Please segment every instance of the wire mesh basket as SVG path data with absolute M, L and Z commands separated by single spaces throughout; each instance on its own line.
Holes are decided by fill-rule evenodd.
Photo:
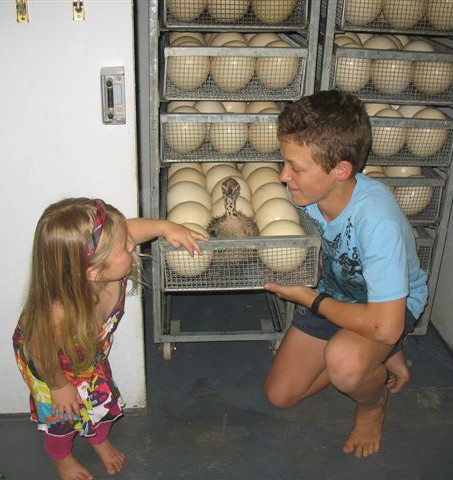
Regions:
M 298 34 L 287 35 L 279 34 L 280 38 L 291 46 L 287 48 L 275 47 L 198 47 L 168 46 L 168 35 L 164 36 L 163 58 L 164 64 L 162 69 L 163 77 L 161 83 L 163 90 L 162 97 L 167 100 L 185 99 L 190 100 L 294 100 L 303 96 L 308 59 L 308 50 L 306 37 Z
M 370 120 L 372 131 L 372 147 L 366 163 L 373 165 L 413 165 L 446 167 L 450 165 L 453 152 L 453 119 L 446 116 L 444 120 L 431 120 L 420 118 L 396 118 L 371 116 Z
M 421 227 L 414 227 L 415 238 L 416 242 L 417 253 L 420 263 L 422 269 L 429 274 L 431 265 L 431 259 L 434 247 L 435 237 L 435 230 Z
M 429 2 L 417 0 L 382 1 L 370 0 L 337 0 L 336 19 L 336 26 L 341 30 L 352 30 L 376 32 L 398 32 L 412 34 L 422 34 L 447 36 L 453 34 L 453 5 L 451 0 L 429 0 Z
M 413 225 L 431 225 L 436 223 L 439 217 L 443 188 L 445 184 L 445 179 L 432 168 L 422 167 L 422 177 L 414 176 L 402 178 L 395 177 L 375 178 L 384 183 L 390 188 L 403 212 Z
M 270 114 L 218 114 L 162 113 L 160 117 L 161 137 L 161 163 L 177 162 L 190 160 L 195 161 L 233 161 L 238 162 L 255 161 L 283 161 L 279 152 L 279 143 L 276 131 L 276 124 L 278 113 Z
M 329 88 L 336 88 L 356 94 L 360 99 L 370 102 L 378 102 L 410 104 L 427 104 L 448 105 L 453 104 L 453 50 L 437 42 L 429 42 L 434 51 L 430 52 L 391 50 L 384 50 L 364 48 L 334 47 L 330 67 L 327 61 L 327 68 L 322 75 L 329 75 L 328 80 Z
M 165 240 L 159 239 L 160 261 L 163 274 L 161 288 L 166 291 L 221 290 L 251 290 L 262 289 L 265 282 L 273 282 L 285 285 L 299 285 L 316 286 L 319 275 L 319 259 L 321 239 L 315 226 L 305 215 L 301 213 L 301 225 L 306 235 L 299 236 L 253 237 L 230 239 L 212 239 L 207 243 L 200 243 L 204 255 L 192 257 L 182 249 L 175 249 Z
M 163 0 L 163 6 L 162 25 L 171 28 L 208 28 L 212 30 L 228 27 L 229 30 L 240 29 L 255 30 L 270 29 L 287 30 L 304 29 L 308 27 L 308 10 L 309 4 L 308 0 L 238 0 L 226 2 L 222 0 L 182 0 Z

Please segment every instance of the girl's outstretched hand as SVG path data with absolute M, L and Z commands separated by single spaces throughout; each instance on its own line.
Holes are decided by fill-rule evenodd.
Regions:
M 303 286 L 284 286 L 277 284 L 271 283 L 267 283 L 263 286 L 266 290 L 275 294 L 280 298 L 309 307 L 311 306 L 313 302 L 317 295 L 316 291 L 311 288 Z
M 173 247 L 177 248 L 183 245 L 188 250 L 191 256 L 193 256 L 195 251 L 201 255 L 202 251 L 196 240 L 209 241 L 209 237 L 208 237 L 183 226 L 170 221 L 166 221 L 162 233 L 164 237 Z
M 51 416 L 60 418 L 60 422 L 65 420 L 65 413 L 68 421 L 72 424 L 74 423 L 74 415 L 80 416 L 79 404 L 81 404 L 82 400 L 75 386 L 68 382 L 66 385 L 60 388 L 50 390 L 51 396 Z

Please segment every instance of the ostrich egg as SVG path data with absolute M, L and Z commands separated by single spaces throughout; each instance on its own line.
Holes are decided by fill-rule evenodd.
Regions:
M 167 113 L 170 113 L 174 111 L 175 109 L 180 107 L 183 106 L 193 107 L 196 102 L 194 101 L 189 101 L 183 100 L 179 101 L 172 101 L 168 103 L 167 108 Z
M 247 179 L 250 174 L 257 169 L 264 167 L 273 168 L 278 174 L 280 171 L 278 164 L 274 162 L 248 162 L 243 165 L 243 166 L 241 170 L 241 173 L 244 179 L 248 180 Z
M 263 23 L 271 24 L 282 23 L 291 15 L 298 0 L 281 0 L 277 1 L 273 0 L 252 0 L 251 4 L 256 17 Z
M 203 205 L 199 203 L 192 201 L 186 201 L 175 206 L 167 216 L 167 220 L 169 220 L 179 224 L 186 223 L 194 223 L 203 227 L 206 228 L 210 222 L 212 218 L 210 211 Z
M 392 94 L 403 92 L 408 86 L 412 80 L 413 76 L 413 61 L 394 59 L 389 59 L 387 60 L 373 60 L 371 67 L 371 80 L 375 87 L 383 93 Z
M 363 43 L 363 48 L 384 50 L 391 49 L 398 49 L 395 43 L 392 39 L 387 36 L 377 34 L 379 35 L 373 35 L 369 38 Z
M 263 185 L 269 183 L 276 183 L 281 184 L 279 179 L 279 175 L 274 169 L 266 167 L 262 167 L 253 171 L 247 178 L 247 182 L 250 187 L 251 192 L 252 196 L 256 190 Z
M 172 163 L 168 169 L 168 178 L 171 178 L 175 173 L 181 169 L 186 169 L 186 168 L 198 170 L 196 171 L 203 173 L 202 167 L 201 167 L 200 163 L 196 162 L 180 162 L 178 163 Z
M 441 149 L 447 140 L 448 134 L 447 130 L 444 125 L 439 128 L 414 128 L 409 130 L 406 145 L 409 151 L 417 157 L 421 157 L 424 158 L 433 155 Z M 421 110 L 415 114 L 413 118 L 432 120 L 445 120 L 447 117 L 440 111 L 434 108 L 427 107 Z
M 190 122 L 169 122 L 165 124 L 164 133 L 165 138 L 168 144 L 171 148 L 179 153 L 186 154 L 194 151 L 201 146 L 206 137 L 207 131 L 207 127 L 205 123 L 200 123 Z M 171 113 L 198 113 L 196 109 L 192 107 L 178 107 Z
M 246 56 L 231 56 L 227 57 L 223 56 L 212 57 L 211 64 L 211 74 L 216 85 L 222 90 L 226 92 L 236 92 L 245 88 L 253 76 L 255 71 L 255 64 L 256 60 L 254 57 Z
M 222 103 L 226 112 L 228 113 L 235 114 L 239 114 L 246 113 L 247 104 L 246 102 L 232 101 L 224 101 Z
M 202 13 L 206 6 L 206 0 L 192 0 L 188 3 L 187 0 L 168 0 L 167 5 L 172 15 L 178 20 L 184 22 L 189 22 L 194 20 Z
M 210 61 L 209 57 L 203 56 L 169 56 L 167 63 L 167 75 L 169 80 L 178 88 L 185 91 L 191 91 L 196 89 L 202 85 L 207 79 L 210 69 Z
M 414 84 L 417 89 L 424 93 L 433 95 L 442 93 L 450 87 L 451 87 L 453 80 L 453 62 L 425 62 L 415 62 L 414 68 L 413 81 Z
M 197 47 L 204 46 L 204 43 L 195 37 L 191 36 L 180 36 L 172 41 L 170 45 L 170 46 L 174 47 L 178 46 Z
M 348 36 L 344 35 L 336 35 L 334 41 L 335 45 L 339 47 L 354 45 L 358 46 L 356 47 L 360 47 L 362 46 L 361 42 L 358 42 Z
M 268 88 L 275 90 L 283 88 L 292 83 L 296 76 L 299 64 L 299 58 L 295 57 L 259 57 L 256 61 L 256 73 L 261 83 Z M 278 40 L 267 45 L 268 48 L 290 48 L 291 46 L 285 42 Z
M 225 0 L 207 0 L 207 5 L 208 11 L 213 19 L 219 22 L 224 23 L 228 23 L 236 21 L 241 19 L 247 11 L 250 4 L 250 0 L 228 0 L 226 3 Z
M 212 101 L 206 100 L 208 101 L 199 101 L 194 104 L 194 107 L 198 112 L 203 113 L 211 113 L 218 114 L 225 113 L 225 109 L 223 105 L 220 101 Z
M 280 198 L 288 200 L 288 194 L 285 187 L 281 184 L 273 183 L 267 183 L 262 185 L 253 193 L 251 201 L 252 207 L 254 211 L 257 211 L 264 202 L 270 199 L 275 198 Z
M 384 173 L 384 170 L 382 166 L 368 165 L 366 165 L 362 171 L 363 174 L 368 175 L 373 172 Z
M 180 250 L 176 251 L 167 251 L 165 254 L 165 259 L 170 268 L 178 274 L 182 276 L 189 277 L 195 276 L 204 273 L 209 266 L 212 260 L 213 254 L 213 250 L 203 250 L 203 254 L 199 255 L 195 250 L 193 258 L 187 250 Z M 204 235 L 208 237 L 209 236 L 205 228 L 193 223 L 184 223 L 183 225 L 188 228 Z
M 192 168 L 181 168 L 172 175 L 169 179 L 167 185 L 169 189 L 174 185 L 180 182 L 192 182 L 206 189 L 206 180 L 204 174 L 197 170 Z
M 305 259 L 307 254 L 307 248 L 279 247 L 264 249 L 259 249 L 258 253 L 261 260 L 268 268 L 276 272 L 290 272 L 299 268 Z M 279 220 L 270 223 L 260 232 L 260 236 L 302 236 L 306 233 L 299 224 L 288 220 Z
M 403 47 L 404 52 L 405 51 L 411 51 L 430 52 L 434 52 L 435 50 L 431 43 L 428 42 L 423 40 L 413 40 L 409 42 Z
M 386 177 L 385 173 L 377 171 L 372 171 L 365 174 L 369 177 L 377 177 L 382 178 Z
M 270 223 L 279 220 L 288 220 L 300 224 L 300 219 L 299 214 L 297 209 L 289 200 L 280 198 L 275 198 L 265 201 L 255 213 L 255 221 L 260 232 Z
M 387 108 L 391 108 L 389 104 L 369 103 L 365 103 L 364 106 L 368 116 L 373 116 L 378 113 L 378 112 Z
M 239 196 L 236 202 L 236 209 L 244 215 L 248 217 L 253 218 L 254 214 L 254 211 L 251 204 L 248 200 L 243 197 Z M 211 213 L 214 219 L 222 216 L 226 213 L 224 199 L 220 197 L 212 206 Z
M 385 36 L 391 40 L 392 40 L 396 47 L 396 48 L 401 50 L 403 47 L 403 45 L 399 38 L 395 35 L 389 34 L 384 34 L 384 36 Z
M 453 0 L 430 0 L 428 3 L 427 15 L 427 19 L 430 25 L 436 30 L 445 31 L 449 31 L 453 30 Z
M 391 177 L 398 177 L 402 178 L 417 175 L 421 175 L 422 171 L 420 166 L 412 166 L 403 165 L 399 166 L 386 166 L 384 170 L 386 176 Z
M 393 189 L 393 193 L 403 212 L 407 215 L 416 215 L 422 212 L 430 204 L 433 194 L 433 187 L 429 186 L 404 186 L 402 187 L 398 186 Z M 417 177 L 422 178 L 422 175 L 414 175 L 413 177 Z
M 346 11 L 345 12 L 345 18 L 346 22 L 356 25 L 366 25 L 376 19 L 380 12 L 382 7 L 382 0 L 348 0 L 345 4 Z
M 404 145 L 407 135 L 407 129 L 403 127 L 385 126 L 372 126 L 372 150 L 374 154 L 381 156 L 391 156 L 397 154 Z M 402 114 L 398 111 L 390 108 L 379 111 L 374 117 L 381 117 L 402 118 Z
M 230 177 L 235 179 L 238 183 L 240 187 L 240 196 L 249 201 L 251 200 L 251 193 L 249 185 L 245 181 L 237 172 L 236 175 L 229 175 L 219 180 L 213 189 L 211 195 L 212 203 L 215 204 L 218 200 L 223 198 L 222 188 L 222 184 L 225 179 Z
M 217 165 L 209 170 L 206 174 L 207 190 L 210 194 L 211 193 L 216 184 L 221 180 L 231 176 L 235 177 L 240 174 L 236 167 L 231 166 L 227 165 Z
M 262 47 L 266 46 L 272 42 L 276 41 L 280 41 L 281 39 L 278 35 L 278 34 L 270 32 L 265 32 L 267 33 L 259 33 L 254 36 L 250 41 L 249 39 L 248 46 L 251 47 Z
M 383 5 L 383 11 L 385 19 L 387 20 L 391 27 L 395 28 L 408 29 L 414 26 L 426 15 L 428 0 L 384 0 Z
M 241 42 L 245 46 L 247 46 L 247 41 L 243 34 L 239 32 L 221 32 L 212 37 L 210 41 L 210 46 L 213 47 L 223 46 L 225 44 L 232 41 L 237 41 Z
M 174 31 L 169 33 L 169 42 L 172 47 L 174 41 L 179 38 L 182 37 L 191 37 L 197 39 L 200 43 L 202 45 L 206 45 L 206 41 L 205 38 L 202 33 L 196 32 L 186 32 Z
M 250 143 L 255 150 L 260 153 L 271 153 L 279 150 L 280 144 L 277 135 L 277 125 L 276 121 L 269 123 L 255 122 L 249 124 L 248 131 L 248 138 Z M 270 113 L 280 113 L 279 109 L 266 109 L 259 113 L 265 114 Z
M 263 110 L 271 108 L 279 109 L 276 103 L 272 101 L 254 101 L 256 102 L 251 102 L 247 105 L 246 112 L 246 113 L 253 114 L 259 113 Z
M 341 56 L 337 55 L 337 61 L 335 79 L 337 87 L 348 92 L 356 92 L 362 89 L 367 84 L 370 79 L 370 74 L 372 61 L 368 59 L 353 57 Z M 348 44 L 346 48 L 361 48 L 359 45 Z
M 226 122 L 224 123 L 212 123 L 210 129 L 210 141 L 213 148 L 220 153 L 225 154 L 236 154 L 245 146 L 248 136 L 248 123 L 240 123 Z
M 230 166 L 234 168 L 237 168 L 236 164 L 233 162 L 205 162 L 201 163 L 201 168 L 204 174 L 206 175 L 209 170 L 214 167 L 221 165 L 226 165 Z
M 210 195 L 205 188 L 195 183 L 188 181 L 183 181 L 178 183 L 177 183 L 168 189 L 167 194 L 167 212 L 171 212 L 174 207 L 181 203 L 191 201 L 199 203 L 206 206 L 210 211 L 212 204 Z
M 403 105 L 397 110 L 406 118 L 412 118 L 416 113 L 425 108 L 425 106 L 413 105 Z

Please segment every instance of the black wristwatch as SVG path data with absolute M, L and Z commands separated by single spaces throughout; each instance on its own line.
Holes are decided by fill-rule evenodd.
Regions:
M 320 292 L 314 300 L 310 308 L 310 312 L 315 316 L 323 318 L 325 318 L 323 315 L 318 312 L 319 306 L 322 300 L 326 298 L 331 298 L 333 297 L 329 294 L 325 292 Z

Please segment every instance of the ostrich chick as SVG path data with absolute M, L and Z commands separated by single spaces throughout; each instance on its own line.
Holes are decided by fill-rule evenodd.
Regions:
M 208 226 L 208 232 L 211 237 L 232 238 L 250 236 L 257 236 L 259 233 L 257 226 L 253 219 L 246 216 L 242 213 L 236 210 L 236 203 L 240 193 L 240 185 L 234 178 L 230 177 L 223 181 L 222 186 L 222 191 L 226 213 L 221 217 L 213 219 Z

